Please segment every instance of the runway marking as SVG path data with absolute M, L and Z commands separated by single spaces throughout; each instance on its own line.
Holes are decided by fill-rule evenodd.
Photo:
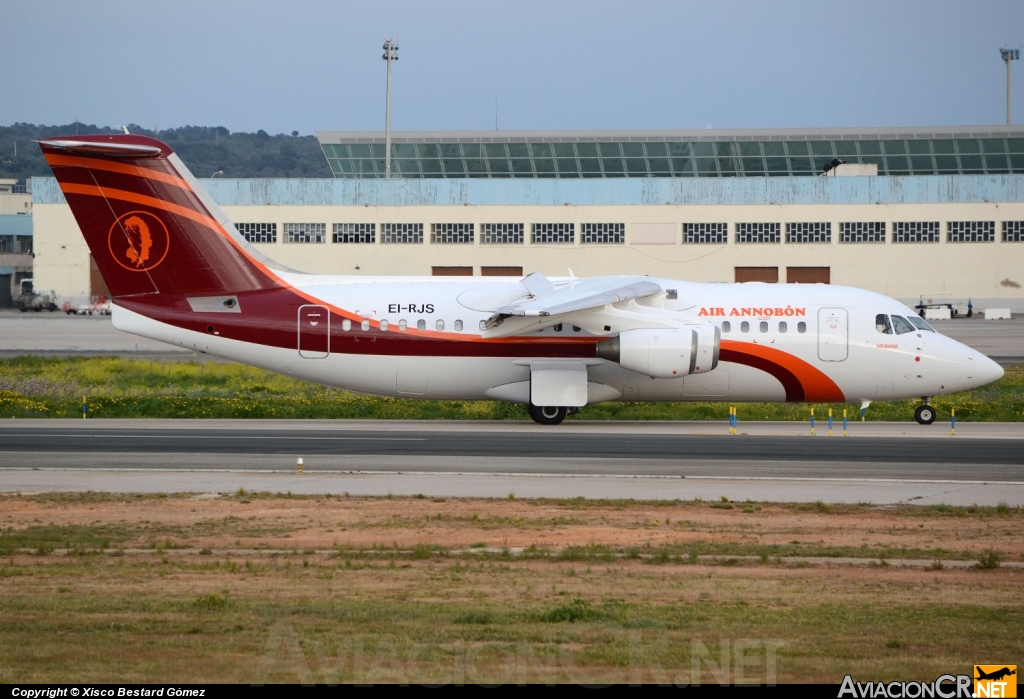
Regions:
M 972 484 L 969 482 L 957 482 L 970 487 L 954 488 L 930 495 L 925 496 L 921 495 L 909 498 L 901 502 L 904 504 L 913 504 L 913 501 L 918 500 L 922 500 L 926 498 L 936 498 L 945 496 L 954 493 L 960 493 L 971 489 L 971 486 L 979 484 Z M 984 485 L 988 485 L 990 483 L 983 483 Z M 994 484 L 1004 484 L 1002 483 L 991 483 Z
M 942 479 L 843 478 L 827 477 L 721 476 L 654 474 L 606 474 L 502 472 L 418 471 L 327 470 L 307 471 L 302 476 L 322 476 L 345 475 L 368 476 L 427 476 L 500 477 L 577 478 L 676 480 L 824 482 L 873 483 L 913 483 L 971 485 L 1002 485 L 1023 486 L 1024 481 L 1005 481 L 991 480 L 977 481 Z M 106 472 L 143 474 L 148 473 L 207 473 L 272 474 L 297 475 L 295 469 L 234 469 L 114 468 L 13 467 L 1 466 L 0 471 L 52 471 L 82 473 L 99 473 Z
M 523 435 L 564 438 L 607 437 L 626 445 L 641 444 L 652 438 L 665 440 L 704 437 L 727 439 L 727 435 L 709 432 L 657 432 L 637 434 L 602 433 L 578 431 L 560 433 L 546 432 L 483 430 L 419 431 L 425 437 L 390 437 L 395 433 L 416 433 L 417 430 L 400 429 L 392 430 L 374 430 L 372 436 L 296 436 L 294 431 L 277 428 L 264 428 L 278 431 L 272 435 L 248 434 L 249 428 L 238 429 L 231 433 L 204 434 L 221 428 L 197 428 L 201 432 L 185 433 L 181 430 L 123 432 L 123 428 L 115 428 L 119 433 L 107 432 L 88 434 L 86 429 L 63 433 L 54 432 L 34 426 L 12 426 L 0 424 L 0 442 L 5 438 L 46 437 L 81 438 L 85 437 L 130 439 L 135 438 L 198 439 L 325 440 L 353 440 L 422 441 L 450 438 L 453 434 L 462 437 L 477 437 L 482 440 L 496 436 Z M 983 433 L 957 437 L 953 441 L 1024 441 L 1021 435 L 1003 435 Z M 796 431 L 773 434 L 769 433 L 742 433 L 741 436 L 775 439 L 815 438 Z M 849 436 L 867 440 L 908 441 L 905 433 L 874 433 Z M 910 435 L 910 441 L 923 442 L 939 438 L 953 439 L 947 433 L 927 435 Z
M 94 434 L 90 436 L 94 438 L 122 439 L 157 438 L 184 440 L 206 439 L 233 440 L 243 440 L 247 441 L 263 439 L 286 439 L 294 441 L 390 441 L 427 441 L 427 438 L 390 437 L 288 437 L 249 435 L 183 435 L 135 433 L 128 435 Z M 76 437 L 80 438 L 84 435 L 75 434 L 45 433 L 45 437 Z

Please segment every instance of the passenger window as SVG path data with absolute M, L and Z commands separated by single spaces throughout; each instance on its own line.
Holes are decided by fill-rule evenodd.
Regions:
M 454 324 L 454 330 L 460 333 L 463 329 L 463 321 L 461 320 L 456 320 Z
M 577 326 L 573 325 L 575 326 L 572 326 L 573 332 L 577 332 L 577 333 L 581 331 L 581 328 Z
M 381 320 L 380 325 L 380 330 L 383 331 L 387 331 L 389 326 L 389 322 L 385 319 L 386 320 Z
M 439 331 L 443 331 L 445 327 L 445 324 L 442 318 L 435 321 L 435 328 Z
M 421 330 L 421 331 L 426 329 L 426 323 L 424 319 L 419 319 L 417 322 L 417 330 Z
M 407 322 L 404 318 L 399 321 L 399 330 L 404 332 L 407 328 Z
M 361 329 L 364 331 L 368 331 L 370 328 L 370 324 L 368 320 L 363 320 L 361 323 Z
M 807 327 L 805 322 L 801 321 L 802 322 L 798 322 L 797 329 L 798 333 L 805 333 L 806 331 L 806 327 Z
M 556 332 L 561 332 L 562 330 L 562 324 L 560 323 L 553 326 L 553 330 Z
M 721 328 L 723 333 L 727 333 L 731 332 L 731 323 L 728 321 L 723 321 L 722 324 Z
M 351 326 L 352 324 L 350 319 L 344 319 L 342 323 L 342 327 L 343 331 L 347 332 L 351 330 Z
M 786 333 L 788 330 L 788 326 L 787 322 L 783 321 L 781 321 L 780 323 L 779 321 L 778 329 L 780 333 Z
M 765 321 L 761 321 L 759 325 L 759 329 L 761 333 L 767 333 L 769 324 Z
M 875 321 L 876 325 L 876 329 L 879 333 L 886 334 L 892 334 L 892 328 L 890 324 L 889 317 L 885 314 L 878 314 Z
M 746 333 L 748 333 L 750 329 L 749 322 L 745 321 L 742 321 L 740 326 L 741 332 Z
M 914 326 L 903 317 L 896 315 L 891 316 L 896 335 L 914 332 Z
M 908 320 L 919 329 L 931 332 L 935 332 L 934 329 L 921 318 L 915 315 L 910 315 L 912 316 L 908 316 Z

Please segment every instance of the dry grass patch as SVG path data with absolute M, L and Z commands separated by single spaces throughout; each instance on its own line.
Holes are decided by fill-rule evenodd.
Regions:
M 764 682 L 773 663 L 778 681 L 838 681 L 846 671 L 860 678 L 926 678 L 966 668 L 979 658 L 1019 656 L 1024 571 L 1009 564 L 1020 560 L 1024 518 L 1018 509 L 891 508 L 735 504 L 733 509 L 711 508 L 708 503 L 295 497 L 239 493 L 224 497 L 4 496 L 0 499 L 0 673 L 1 682 L 200 681 L 543 681 L 548 679 L 600 681 L 690 681 L 695 656 L 705 682 L 715 680 L 711 666 L 726 664 L 724 679 L 737 680 L 736 652 L 753 658 L 745 676 Z M 800 567 L 784 562 L 791 555 L 872 559 L 875 566 L 828 563 Z M 939 568 L 884 566 L 879 556 L 946 561 Z M 986 569 L 956 567 L 956 560 L 977 561 L 1000 561 Z

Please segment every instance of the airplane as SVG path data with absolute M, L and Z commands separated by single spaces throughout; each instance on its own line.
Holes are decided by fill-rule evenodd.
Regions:
M 510 401 L 526 405 L 533 421 L 554 426 L 585 405 L 607 401 L 796 402 L 869 402 L 921 398 L 914 415 L 919 424 L 931 424 L 937 417 L 930 398 L 987 384 L 1004 376 L 1002 368 L 986 356 L 935 331 L 909 307 L 883 295 L 855 288 L 825 284 L 699 283 L 645 276 L 547 277 L 537 271 L 524 277 L 461 278 L 311 275 L 277 264 L 247 242 L 168 145 L 141 135 L 119 134 L 45 138 L 39 142 L 113 298 L 113 326 L 126 332 L 319 383 L 364 393 L 418 399 Z
M 976 667 L 977 677 L 973 678 L 976 680 L 993 680 L 997 681 L 1009 676 L 1015 675 L 1017 670 L 1011 670 L 1007 666 L 989 673 L 982 671 Z

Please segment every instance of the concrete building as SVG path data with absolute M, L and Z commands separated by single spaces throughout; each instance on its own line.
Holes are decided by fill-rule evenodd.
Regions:
M 383 133 L 318 133 L 336 180 L 202 180 L 203 184 L 251 243 L 269 256 L 293 268 L 318 273 L 370 275 L 516 275 L 538 270 L 550 275 L 648 274 L 700 281 L 830 282 L 872 289 L 906 301 L 973 299 L 976 306 L 995 305 L 1024 310 L 1024 127 L 925 129 L 619 132 L 490 132 L 393 134 L 393 180 L 383 180 Z M 33 181 L 36 284 L 74 298 L 105 292 L 59 189 L 50 177 Z
M 31 213 L 31 198 L 26 185 L 19 185 L 16 179 L 0 179 L 0 308 L 11 307 L 19 293 L 21 280 L 32 276 L 33 260 L 33 229 Z

